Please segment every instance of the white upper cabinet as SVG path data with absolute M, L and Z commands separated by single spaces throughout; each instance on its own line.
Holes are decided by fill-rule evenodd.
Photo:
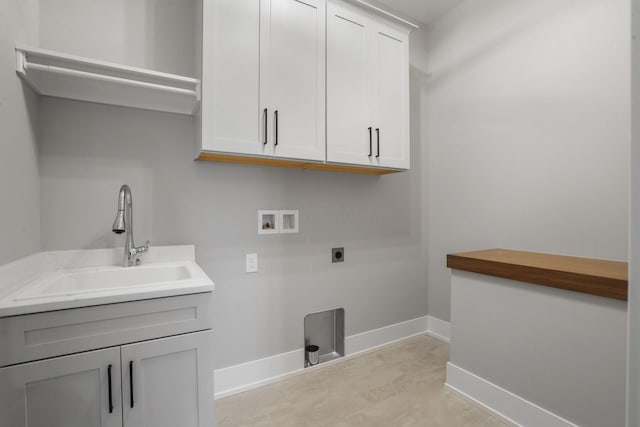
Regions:
M 408 35 L 389 27 L 381 26 L 375 26 L 374 45 L 376 96 L 375 107 L 376 145 L 375 155 L 378 159 L 380 166 L 395 168 L 410 169 L 410 154 L 409 67 Z
M 203 52 L 202 56 L 203 98 L 201 113 L 202 139 L 202 150 L 257 154 L 270 153 L 270 148 L 262 144 L 261 136 L 266 132 L 262 124 L 260 108 L 260 83 L 261 9 L 266 2 L 259 0 L 203 0 Z
M 410 168 L 409 101 L 409 33 L 413 25 L 366 3 L 336 0 L 202 0 L 202 102 L 199 116 L 201 131 L 198 155 L 201 159 L 261 164 L 288 165 L 318 169 L 357 171 L 367 168 L 368 173 L 387 173 Z
M 268 103 L 273 111 L 273 154 L 279 157 L 325 161 L 325 0 L 271 0 L 268 79 Z
M 370 166 L 375 164 L 373 156 L 373 118 L 375 97 L 370 47 L 371 32 L 370 23 L 362 14 L 333 3 L 328 3 L 327 22 L 327 160 L 332 161 Z
M 327 161 L 401 169 L 410 169 L 409 103 L 409 54 L 408 45 L 409 29 L 341 1 L 331 1 L 328 6 L 327 63 Z
M 201 151 L 205 151 L 324 161 L 325 155 L 325 0 L 205 0 L 203 4 L 203 87 Z

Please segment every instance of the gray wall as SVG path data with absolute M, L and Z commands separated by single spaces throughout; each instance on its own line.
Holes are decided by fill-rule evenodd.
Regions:
M 303 318 L 306 313 L 338 307 L 346 309 L 346 335 L 350 335 L 426 315 L 426 210 L 421 90 L 412 90 L 412 171 L 383 177 L 202 162 L 194 162 L 195 128 L 191 117 L 47 98 L 40 100 L 40 158 L 42 221 L 42 241 L 44 250 L 111 247 L 123 244 L 110 230 L 115 212 L 118 187 L 127 182 L 133 190 L 135 235 L 139 243 L 149 238 L 153 245 L 195 243 L 198 262 L 216 283 L 216 368 L 223 367 L 295 349 L 303 346 Z M 113 28 L 84 26 L 78 16 L 40 14 L 42 45 L 72 53 L 85 54 L 86 45 L 94 45 L 103 59 L 128 60 L 128 55 L 109 52 L 126 46 L 104 47 L 122 25 L 118 19 L 129 14 L 109 16 Z M 257 236 L 257 209 L 300 209 L 300 234 L 293 235 Z M 244 273 L 245 253 L 259 253 L 259 274 Z M 165 31 L 172 34 L 193 29 L 193 20 L 177 18 Z M 167 67 L 148 59 L 134 65 L 154 66 L 166 71 L 177 69 L 182 55 L 178 52 Z M 345 264 L 330 264 L 330 247 L 345 246 Z M 412 86 L 419 89 L 425 75 L 416 65 L 412 69 Z M 166 36 L 145 41 L 155 51 Z M 49 37 L 63 30 L 70 34 L 64 38 Z M 160 8 L 172 2 L 146 2 Z M 171 58 L 172 46 L 166 46 L 165 58 Z M 97 5 L 112 4 L 106 1 L 90 3 Z M 130 24 L 129 29 L 136 32 L 139 27 Z M 132 37 L 143 37 L 144 29 Z
M 632 136 L 631 159 L 631 210 L 630 233 L 630 266 L 629 289 L 629 331 L 627 415 L 627 425 L 631 427 L 640 425 L 640 78 L 640 49 L 638 37 L 640 30 L 640 0 L 632 0 L 632 29 L 634 36 L 632 46 L 632 76 L 636 76 L 632 80 Z
M 426 95 L 427 173 L 429 315 L 449 320 L 450 272 L 445 266 L 447 253 L 495 247 L 500 247 L 592 257 L 626 260 L 627 254 L 630 125 L 629 0 L 546 0 L 528 1 L 496 0 L 467 0 L 436 22 L 428 33 L 428 63 L 431 74 Z
M 0 212 L 0 265 L 33 253 L 40 250 L 40 222 L 39 189 L 36 138 L 37 101 L 33 94 L 16 75 L 15 66 L 15 43 L 32 44 L 37 42 L 37 27 L 38 3 L 34 0 L 4 0 L 0 6 L 0 194 L 2 200 Z
M 455 272 L 452 282 L 452 322 L 451 363 L 485 379 L 580 426 L 587 427 L 623 427 L 625 423 L 625 398 L 627 309 L 625 302 L 470 273 Z
M 194 75 L 196 40 L 196 0 L 97 0 L 93 1 L 81 0 L 40 0 L 39 22 L 40 48 L 64 51 L 87 57 L 92 58 L 189 76 Z

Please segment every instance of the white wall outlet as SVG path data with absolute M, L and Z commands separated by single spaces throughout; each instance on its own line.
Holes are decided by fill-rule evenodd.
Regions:
M 279 210 L 258 210 L 258 234 L 275 234 L 279 233 Z
M 255 252 L 254 254 L 246 254 L 246 272 L 249 273 L 257 273 L 258 271 L 258 256 Z
M 279 213 L 279 229 L 281 233 L 299 233 L 299 210 L 280 210 Z

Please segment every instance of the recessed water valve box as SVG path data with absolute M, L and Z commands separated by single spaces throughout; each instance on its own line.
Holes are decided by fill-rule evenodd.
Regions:
M 279 210 L 280 226 L 280 233 L 298 233 L 299 229 L 299 210 Z
M 279 231 L 278 223 L 279 223 L 279 210 L 258 210 L 258 234 L 277 234 Z

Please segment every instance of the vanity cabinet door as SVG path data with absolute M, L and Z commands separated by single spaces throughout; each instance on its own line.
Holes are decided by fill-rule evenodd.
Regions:
M 18 365 L 0 369 L 0 427 L 118 427 L 122 425 L 121 393 L 120 384 L 120 348 L 118 347 Z
M 214 408 L 213 363 L 212 354 L 213 334 L 210 330 L 190 334 L 122 346 L 122 375 L 123 423 L 125 427 L 208 427 L 215 426 Z

